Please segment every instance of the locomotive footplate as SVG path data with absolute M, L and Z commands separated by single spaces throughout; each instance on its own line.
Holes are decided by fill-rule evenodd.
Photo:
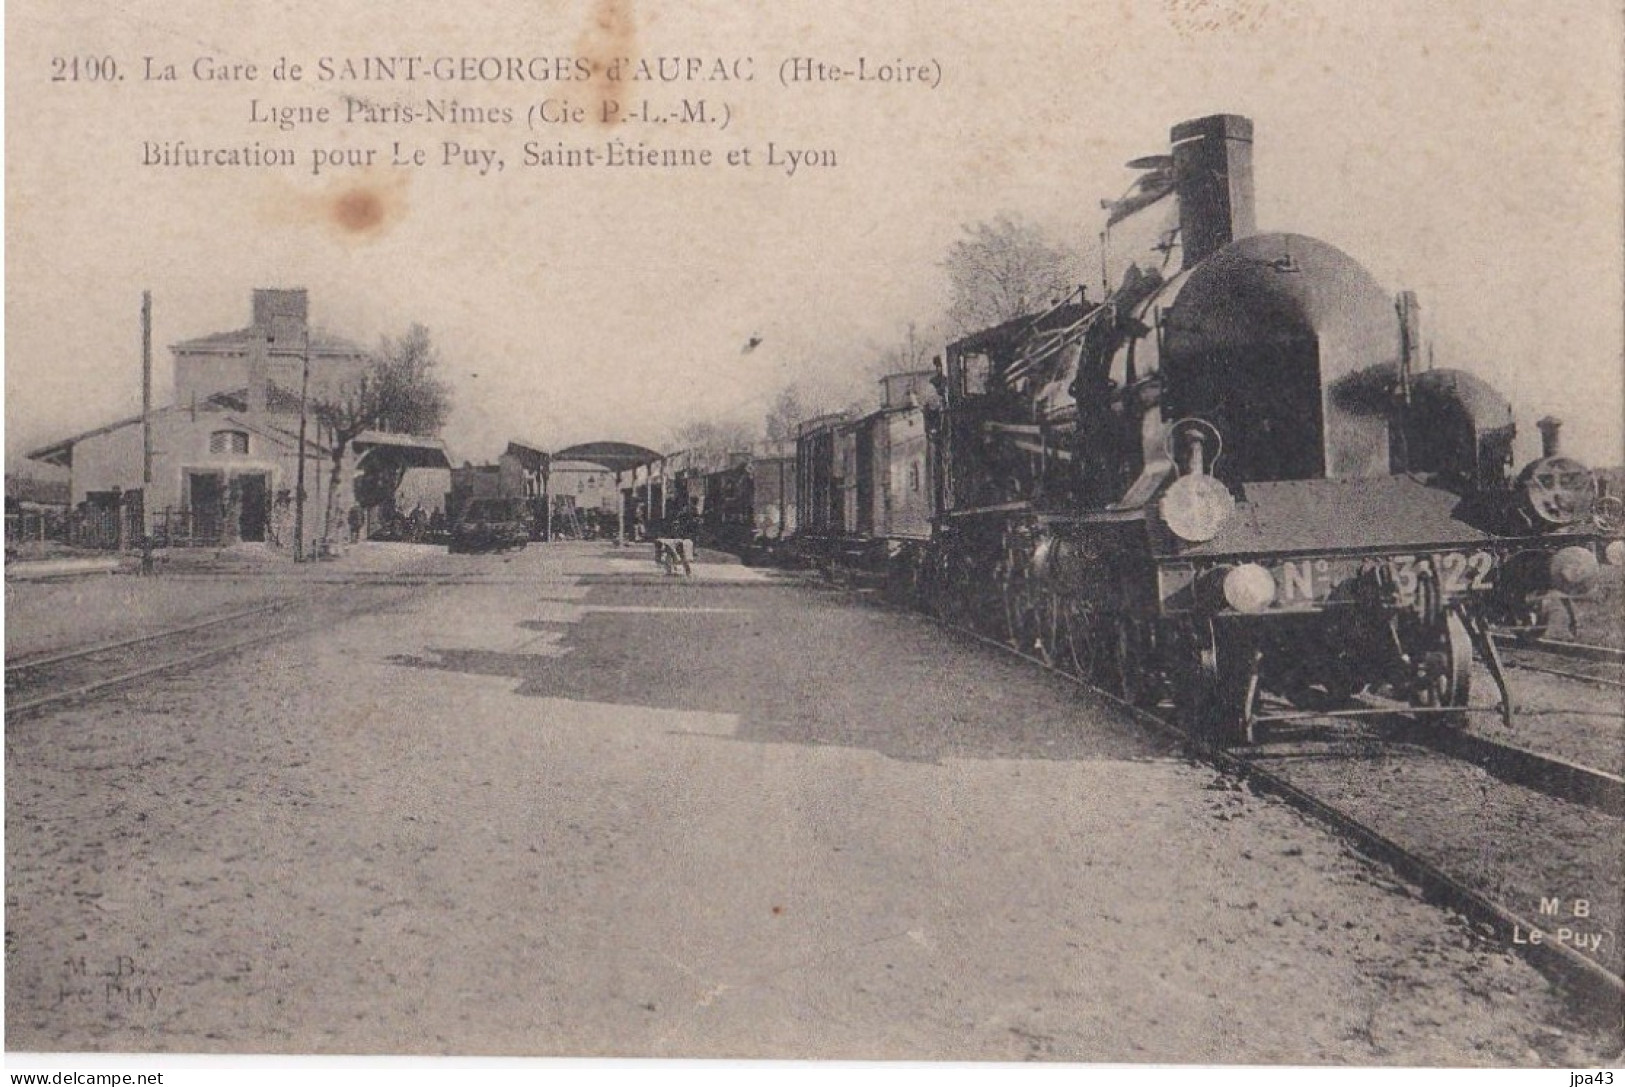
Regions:
M 1386 552 L 1250 555 L 1159 560 L 1156 571 L 1162 613 L 1251 614 L 1315 611 L 1348 607 L 1415 608 L 1428 595 L 1445 602 L 1466 598 L 1511 603 L 1534 594 L 1575 590 L 1579 579 L 1566 570 L 1571 565 L 1596 565 L 1595 542 L 1576 536 L 1443 545 Z M 1241 588 L 1251 590 L 1236 599 Z
M 1298 611 L 1372 603 L 1366 584 L 1384 568 L 1393 589 L 1391 603 L 1403 607 L 1413 602 L 1424 570 L 1437 569 L 1440 590 L 1448 596 L 1493 589 L 1495 572 L 1500 565 L 1493 550 L 1474 548 L 1368 556 L 1342 554 L 1322 555 L 1238 557 L 1233 561 L 1167 562 L 1158 563 L 1158 585 L 1164 613 L 1237 611 L 1224 598 L 1222 580 L 1232 571 L 1247 565 L 1267 572 L 1274 586 L 1273 599 L 1259 611 Z
M 1362 690 L 1387 691 L 1419 714 L 1459 727 L 1469 712 L 1498 712 L 1510 728 L 1514 710 L 1506 676 L 1489 631 L 1490 620 L 1526 612 L 1529 598 L 1581 589 L 1596 566 L 1596 543 L 1585 537 L 1556 535 L 1358 552 L 1230 555 L 1158 560 L 1156 574 L 1163 627 L 1169 631 L 1167 667 L 1184 681 L 1177 697 L 1201 726 L 1251 743 L 1254 725 L 1261 721 L 1388 712 L 1340 707 Z M 1468 706 L 1474 655 L 1485 664 L 1501 698 L 1495 709 Z M 1302 712 L 1259 714 L 1257 693 L 1261 686 L 1280 694 Z

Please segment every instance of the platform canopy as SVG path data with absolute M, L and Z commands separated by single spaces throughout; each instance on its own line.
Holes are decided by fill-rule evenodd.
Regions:
M 578 461 L 596 463 L 614 472 L 619 472 L 639 467 L 661 459 L 663 454 L 647 448 L 629 443 L 610 441 L 601 441 L 580 444 L 556 451 L 552 455 L 553 462 Z
M 351 448 L 358 456 L 358 462 L 386 459 L 404 468 L 451 468 L 443 442 L 437 438 L 387 433 L 375 431 L 364 431 L 352 441 Z
M 551 459 L 551 455 L 538 447 L 516 440 L 510 440 L 505 451 L 505 455 L 514 459 L 528 472 L 537 473 L 545 471 Z

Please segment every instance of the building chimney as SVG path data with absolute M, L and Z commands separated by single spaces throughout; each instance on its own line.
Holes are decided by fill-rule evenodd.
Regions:
M 253 322 L 251 337 L 248 388 L 248 411 L 266 412 L 269 396 L 269 387 L 278 370 L 292 371 L 288 360 L 303 351 L 308 319 L 308 297 L 305 289 L 255 289 L 252 298 Z M 279 363 L 273 356 L 282 356 Z
M 256 327 L 266 330 L 289 325 L 303 326 L 308 317 L 308 301 L 307 290 L 302 289 L 256 289 L 253 293 L 253 319 Z
M 1559 431 L 1562 425 L 1562 420 L 1554 416 L 1546 416 L 1537 422 L 1537 427 L 1541 435 L 1542 445 L 1542 455 L 1545 459 L 1560 455 Z
M 1171 130 L 1176 190 L 1179 201 L 1183 267 L 1191 267 L 1233 241 L 1256 233 L 1252 156 L 1253 122 L 1242 116 L 1221 114 L 1184 122 Z

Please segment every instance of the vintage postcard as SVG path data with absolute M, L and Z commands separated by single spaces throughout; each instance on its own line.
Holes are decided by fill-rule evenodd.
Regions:
M 490 4 L 15 0 L 6 7 L 5 1042 L 9 1066 L 52 1067 L 40 1054 L 127 1054 L 133 1071 L 173 1054 L 1019 1062 L 1148 1065 L 1596 1067 L 1620 1062 L 1625 791 L 1623 13 L 1611 0 L 896 2 L 564 0 Z

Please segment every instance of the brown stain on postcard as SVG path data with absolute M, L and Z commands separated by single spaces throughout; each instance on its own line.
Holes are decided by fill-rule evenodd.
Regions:
M 406 216 L 408 175 L 403 172 L 386 173 L 374 170 L 360 170 L 338 177 L 319 192 L 301 191 L 283 183 L 265 197 L 263 218 L 274 224 L 322 227 L 338 241 L 354 244 L 370 242 L 386 234 Z
M 636 63 L 636 28 L 632 0 L 596 0 L 591 16 L 577 43 L 578 53 L 591 65 L 592 73 L 587 85 L 590 114 L 596 125 L 605 126 L 613 124 L 613 117 L 619 113 L 622 80 L 613 76 L 622 76 Z
M 386 217 L 385 204 L 379 193 L 369 187 L 358 187 L 338 194 L 331 202 L 331 216 L 333 223 L 346 233 L 366 233 L 376 230 L 383 224 Z

